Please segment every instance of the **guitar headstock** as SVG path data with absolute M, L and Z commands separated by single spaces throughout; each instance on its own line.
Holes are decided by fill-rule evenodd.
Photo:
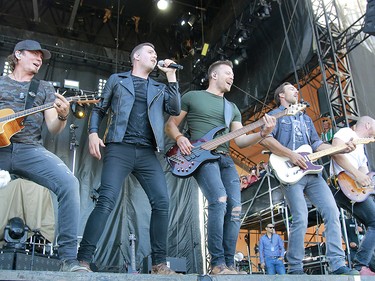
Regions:
M 306 109 L 307 105 L 302 103 L 297 103 L 299 104 L 293 104 L 289 105 L 289 106 L 286 110 L 286 114 L 284 115 L 288 115 L 291 116 Z
M 373 142 L 375 142 L 375 138 L 371 137 L 367 137 L 369 138 L 362 138 L 354 139 L 352 142 L 357 145 L 358 144 L 367 144 Z

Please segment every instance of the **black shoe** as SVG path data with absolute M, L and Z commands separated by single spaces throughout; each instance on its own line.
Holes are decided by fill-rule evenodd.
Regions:
M 335 275 L 358 275 L 360 274 L 358 270 L 352 269 L 348 268 L 350 267 L 344 266 L 339 267 L 337 270 L 336 270 L 330 273 L 330 274 Z
M 296 271 L 291 271 L 287 272 L 287 274 L 296 275 L 308 275 L 302 270 L 294 270 Z

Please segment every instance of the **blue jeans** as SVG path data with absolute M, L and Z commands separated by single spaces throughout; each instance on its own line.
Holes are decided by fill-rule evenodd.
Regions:
M 240 226 L 241 203 L 240 198 L 240 186 L 239 177 L 233 161 L 230 156 L 220 155 L 220 158 L 216 161 L 204 163 L 197 171 L 194 176 L 197 181 L 199 186 L 208 202 L 208 220 L 207 224 L 208 242 L 208 249 L 211 256 L 211 267 L 223 264 L 230 266 L 234 265 L 234 257 Z
M 317 209 L 322 216 L 325 226 L 326 250 L 326 256 L 330 265 L 331 271 L 335 271 L 340 267 L 345 265 L 345 255 L 342 248 L 341 237 L 341 228 L 339 218 L 339 212 L 332 193 L 321 175 L 305 175 L 300 181 L 292 185 L 281 186 L 292 215 L 292 223 L 290 229 L 290 234 L 288 240 L 287 260 L 289 265 L 288 270 L 290 272 L 303 269 L 302 260 L 304 256 L 304 237 L 307 229 L 308 219 L 308 210 L 304 195 L 305 195 Z
M 266 257 L 265 260 L 265 265 L 266 273 L 270 275 L 274 275 L 277 274 L 281 275 L 286 273 L 285 267 L 282 260 L 279 259 L 274 257 Z
M 7 147 L 0 148 L 0 168 L 30 180 L 49 189 L 56 194 L 58 203 L 58 223 L 57 230 L 59 250 L 58 250 L 60 259 L 64 260 L 71 259 L 76 259 L 77 247 L 77 238 L 80 207 L 79 182 L 62 160 L 52 153 L 47 150 L 42 146 L 29 145 L 27 144 L 14 143 Z
M 155 154 L 153 148 L 121 143 L 111 143 L 106 145 L 101 178 L 101 185 L 99 191 L 99 198 L 94 209 L 90 215 L 86 224 L 83 236 L 78 253 L 78 260 L 91 261 L 97 244 L 106 225 L 108 218 L 114 207 L 116 202 L 119 198 L 120 190 L 123 186 L 125 178 L 131 173 L 136 177 L 148 197 L 152 209 L 150 225 L 150 239 L 153 265 L 166 262 L 167 235 L 168 227 L 169 197 L 164 173 L 160 163 Z
M 375 250 L 375 204 L 374 199 L 371 195 L 364 202 L 355 203 L 353 206 L 353 210 L 349 199 L 340 191 L 334 193 L 334 196 L 339 206 L 347 210 L 352 213 L 353 211 L 353 216 L 361 222 L 366 226 L 366 233 L 360 244 L 356 254 L 354 258 L 354 263 L 355 267 L 360 269 L 363 265 L 364 266 L 368 267 Z

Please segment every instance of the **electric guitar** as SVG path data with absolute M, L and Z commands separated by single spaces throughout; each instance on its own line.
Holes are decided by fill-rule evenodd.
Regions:
M 191 176 L 194 171 L 204 162 L 211 161 L 218 159 L 221 156 L 210 153 L 220 145 L 257 128 L 265 124 L 262 119 L 261 119 L 253 123 L 247 125 L 237 130 L 213 139 L 217 133 L 226 128 L 222 125 L 211 130 L 200 139 L 191 142 L 194 147 L 193 148 L 190 155 L 183 155 L 180 150 L 177 144 L 171 147 L 166 154 L 166 159 L 170 166 L 172 174 L 179 177 L 186 177 Z M 294 115 L 298 112 L 304 110 L 307 106 L 304 104 L 291 105 L 291 106 L 283 111 L 272 116 L 279 118 L 286 115 Z
M 293 184 L 299 181 L 304 175 L 311 174 L 318 174 L 323 170 L 323 166 L 314 164 L 312 163 L 324 156 L 333 154 L 345 150 L 347 146 L 343 145 L 335 146 L 318 152 L 312 153 L 312 148 L 308 145 L 303 145 L 293 152 L 298 153 L 304 157 L 308 166 L 305 170 L 296 165 L 291 162 L 289 158 L 276 155 L 277 154 L 271 154 L 269 159 L 269 163 L 272 168 L 275 175 L 281 183 L 286 184 Z M 355 144 L 366 144 L 375 141 L 375 138 L 359 138 L 352 141 Z
M 375 181 L 375 172 L 371 172 L 368 174 L 372 180 L 372 184 L 369 186 L 364 187 L 364 186 L 359 185 L 349 174 L 344 171 L 341 171 L 337 177 L 337 181 L 338 185 L 341 190 L 345 195 L 347 198 L 354 202 L 362 202 L 366 200 L 369 195 L 374 194 L 375 194 L 375 187 L 374 189 Z
M 39 112 L 44 111 L 53 107 L 54 101 L 46 104 L 15 113 L 13 110 L 8 108 L 0 110 L 0 147 L 5 147 L 11 144 L 10 138 L 24 128 L 23 121 L 26 116 L 34 114 Z M 76 102 L 84 104 L 96 103 L 100 101 L 96 95 L 81 95 L 66 98 L 68 102 Z

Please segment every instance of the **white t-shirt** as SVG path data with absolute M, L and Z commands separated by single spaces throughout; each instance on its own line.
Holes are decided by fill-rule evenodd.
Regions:
M 355 150 L 349 153 L 343 154 L 346 158 L 347 157 L 350 162 L 354 167 L 358 169 L 361 167 L 366 166 L 367 168 L 367 163 L 368 161 L 366 155 L 365 156 L 364 144 L 357 144 Z M 334 136 L 334 138 L 337 138 L 345 142 L 347 142 L 352 138 L 354 140 L 359 138 L 357 134 L 352 129 L 347 127 L 348 128 L 343 128 L 338 131 Z M 335 175 L 338 175 L 341 171 L 345 170 L 339 166 L 334 160 L 332 160 L 333 166 L 333 171 Z M 332 170 L 332 165 L 331 167 L 331 172 Z

